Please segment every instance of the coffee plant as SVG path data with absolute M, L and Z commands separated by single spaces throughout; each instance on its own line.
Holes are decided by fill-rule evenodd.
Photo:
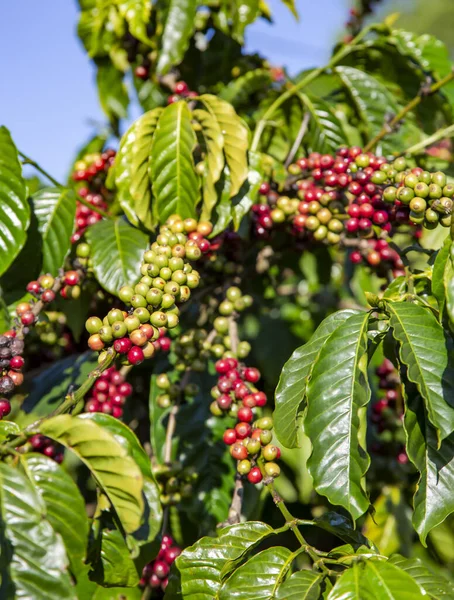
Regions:
M 359 2 L 348 19 L 347 33 L 326 65 L 294 76 L 243 49 L 244 29 L 258 18 L 272 18 L 266 2 L 80 0 L 79 36 L 97 71 L 97 87 L 108 125 L 80 149 L 63 184 L 17 148 L 6 126 L 0 128 L 0 591 L 1 599 L 165 600 L 299 600 L 446 600 L 453 598 L 454 538 L 454 180 L 450 139 L 453 135 L 454 75 L 446 47 L 438 39 L 394 28 L 394 19 L 366 26 L 376 2 Z M 126 128 L 128 103 L 140 103 L 144 113 Z M 33 167 L 38 177 L 24 178 L 23 166 Z M 283 3 L 296 14 L 292 0 Z

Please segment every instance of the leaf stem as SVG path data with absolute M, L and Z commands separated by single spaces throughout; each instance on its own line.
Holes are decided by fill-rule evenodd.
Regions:
M 61 188 L 65 187 L 54 178 L 46 171 L 35 161 L 20 151 L 18 149 L 18 153 L 22 160 L 22 164 L 27 165 L 27 164 L 33 167 L 44 176 L 56 187 Z
M 429 146 L 434 145 L 437 141 L 454 136 L 454 124 L 447 127 L 439 130 L 432 135 L 428 137 L 422 141 L 412 146 L 403 152 L 403 155 L 407 155 L 418 154 L 422 150 Z
M 395 126 L 411 111 L 417 107 L 422 101 L 424 97 L 435 93 L 448 83 L 454 79 L 454 71 L 451 71 L 449 74 L 435 83 L 426 90 L 420 90 L 417 96 L 413 99 L 396 114 L 390 122 L 385 124 L 376 136 L 368 142 L 364 149 L 364 153 L 373 149 L 379 141 L 392 131 Z
M 344 45 L 331 59 L 326 66 L 315 69 L 306 75 L 303 79 L 283 93 L 271 104 L 257 124 L 252 141 L 250 151 L 256 151 L 259 145 L 260 139 L 265 128 L 277 109 L 291 97 L 312 82 L 322 74 L 333 67 L 350 53 L 354 48 L 375 26 L 371 25 L 363 29 L 348 45 Z

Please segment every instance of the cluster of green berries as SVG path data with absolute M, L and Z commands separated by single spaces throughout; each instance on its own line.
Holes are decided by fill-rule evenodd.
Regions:
M 188 383 L 182 388 L 176 383 L 172 383 L 166 373 L 161 373 L 156 378 L 156 384 L 160 392 L 157 397 L 157 403 L 159 407 L 164 409 L 170 407 L 175 401 L 183 399 L 188 400 L 196 396 L 199 392 L 199 387 L 194 383 Z
M 194 484 L 198 476 L 196 470 L 192 467 L 184 467 L 180 462 L 176 461 L 168 465 L 158 465 L 153 468 L 153 473 L 158 483 L 160 491 L 160 501 L 164 506 L 175 505 L 192 497 Z
M 88 343 L 92 350 L 105 351 L 108 346 L 113 346 L 117 353 L 124 356 L 125 364 L 138 364 L 155 353 L 153 342 L 159 339 L 159 330 L 165 328 L 170 330 L 178 326 L 180 310 L 177 305 L 186 302 L 190 297 L 191 291 L 200 284 L 200 275 L 188 262 L 199 260 L 202 254 L 198 241 L 187 236 L 202 227 L 206 231 L 208 224 L 199 224 L 193 219 L 182 220 L 179 216 L 172 216 L 160 230 L 156 240 L 144 254 L 140 271 L 142 277 L 134 287 L 126 285 L 119 290 L 119 299 L 129 307 L 128 312 L 113 308 L 103 320 L 97 317 L 90 317 L 86 323 L 87 331 L 91 334 Z M 105 358 L 102 351 L 99 360 Z

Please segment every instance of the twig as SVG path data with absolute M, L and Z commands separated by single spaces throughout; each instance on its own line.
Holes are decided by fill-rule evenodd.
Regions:
M 306 112 L 302 120 L 297 136 L 284 164 L 286 168 L 291 164 L 302 141 L 307 130 L 310 118 L 310 113 Z
M 440 140 L 454 136 L 454 124 L 447 127 L 439 130 L 432 135 L 428 137 L 420 142 L 412 146 L 403 152 L 403 155 L 407 155 L 418 154 L 422 150 L 429 146 L 434 144 Z
M 240 523 L 241 518 L 242 506 L 244 491 L 243 481 L 241 475 L 237 472 L 235 478 L 235 483 L 231 503 L 226 521 L 218 524 L 216 528 L 222 528 L 231 525 Z
M 229 336 L 230 340 L 231 350 L 234 355 L 237 355 L 239 341 L 238 332 L 238 328 L 234 314 L 229 319 Z
M 25 166 L 27 164 L 34 167 L 35 169 L 43 175 L 55 186 L 59 188 L 63 188 L 66 187 L 61 184 L 46 171 L 36 162 L 20 151 L 18 151 L 19 156 L 23 159 L 22 162 Z
M 377 135 L 371 140 L 367 144 L 364 149 L 365 153 L 373 149 L 380 140 L 384 138 L 389 132 L 393 130 L 405 116 L 419 105 L 424 97 L 435 93 L 448 83 L 454 79 L 454 71 L 451 71 L 449 74 L 429 87 L 419 91 L 418 95 L 414 98 L 393 117 L 389 122 L 385 124 Z

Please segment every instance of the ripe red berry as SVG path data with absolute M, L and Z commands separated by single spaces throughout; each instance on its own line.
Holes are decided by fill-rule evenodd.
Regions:
M 28 292 L 38 294 L 40 291 L 41 287 L 38 281 L 32 281 L 27 284 L 26 288 Z
M 137 66 L 134 72 L 135 76 L 141 79 L 147 79 L 149 74 L 148 71 L 148 70 L 145 66 L 141 65 L 140 65 L 138 66 Z
M 251 423 L 254 417 L 253 411 L 249 408 L 244 406 L 239 408 L 237 415 L 238 420 L 247 423 Z
M 262 182 L 259 188 L 259 194 L 263 195 L 267 195 L 268 194 L 270 190 L 270 186 L 268 182 Z
M 26 326 L 28 326 L 34 323 L 35 319 L 35 318 L 34 314 L 30 311 L 22 314 L 21 319 L 22 324 Z
M 171 339 L 168 337 L 161 337 L 159 340 L 160 345 L 160 349 L 164 352 L 168 352 L 170 351 L 171 343 Z
M 230 370 L 230 366 L 227 360 L 219 359 L 215 364 L 215 368 L 217 373 L 221 374 L 225 374 Z
M 241 443 L 239 442 L 235 442 L 230 448 L 230 453 L 232 457 L 236 460 L 242 460 L 246 459 L 248 455 L 248 451 L 246 447 Z
M 78 284 L 80 279 L 78 274 L 77 271 L 67 271 L 64 276 L 64 281 L 66 285 L 73 286 Z
M 259 468 L 254 466 L 248 474 L 247 477 L 250 483 L 256 484 L 261 482 L 263 478 L 262 474 Z
M 358 230 L 359 224 L 359 222 L 357 218 L 349 218 L 345 223 L 345 227 L 348 233 L 354 233 Z
M 249 394 L 242 400 L 243 406 L 250 408 L 254 408 L 257 404 L 253 394 Z
M 250 436 L 252 430 L 250 424 L 246 422 L 239 422 L 235 427 L 236 434 L 238 439 L 244 439 Z
M 123 413 L 123 409 L 119 406 L 113 406 L 112 409 L 112 416 L 118 419 L 122 417 Z
M 124 354 L 128 353 L 130 349 L 131 349 L 133 344 L 129 338 L 121 338 L 114 341 L 114 350 L 120 354 Z
M 223 410 L 228 410 L 232 404 L 232 398 L 227 394 L 221 394 L 216 400 L 217 403 L 219 407 Z
M 55 300 L 55 293 L 53 290 L 49 289 L 46 290 L 45 289 L 41 295 L 41 300 L 45 303 L 49 303 Z
M 358 264 L 362 262 L 362 256 L 360 252 L 356 250 L 352 252 L 350 256 L 350 259 L 353 264 Z
M 260 377 L 260 371 L 256 368 L 249 367 L 251 368 L 246 368 L 244 372 L 244 377 L 248 382 L 255 383 L 259 381 Z
M 128 360 L 132 365 L 136 365 L 141 363 L 144 359 L 144 355 L 142 350 L 139 346 L 134 346 L 128 351 L 127 356 Z
M 5 398 L 1 398 L 0 401 L 0 419 L 1 419 L 9 414 L 11 410 L 11 406 L 9 401 Z
M 234 444 L 237 440 L 237 435 L 235 430 L 233 429 L 228 429 L 224 432 L 223 436 L 223 440 L 225 444 L 230 445 Z
M 254 393 L 254 399 L 256 403 L 256 406 L 261 407 L 265 406 L 267 401 L 267 398 L 265 393 L 261 391 L 259 392 Z
M 126 397 L 131 395 L 133 391 L 132 385 L 128 382 L 124 382 L 119 385 L 118 389 L 118 393 Z
M 20 370 L 24 365 L 24 360 L 22 356 L 15 356 L 11 358 L 9 367 L 14 370 Z
M 175 84 L 175 90 L 174 90 L 176 94 L 184 94 L 189 91 L 189 88 L 186 82 L 182 81 L 180 81 Z

